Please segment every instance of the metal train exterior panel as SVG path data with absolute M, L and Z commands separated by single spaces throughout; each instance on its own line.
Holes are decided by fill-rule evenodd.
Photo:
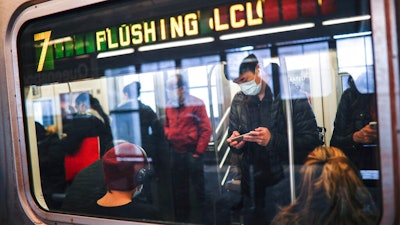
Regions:
M 288 82 L 305 93 L 320 131 L 319 135 L 325 146 L 329 146 L 335 129 L 334 123 L 339 104 L 351 77 L 355 80 L 365 74 L 372 76 L 372 86 L 367 85 L 366 92 L 373 95 L 376 101 L 373 114 L 378 128 L 378 139 L 367 146 L 376 151 L 372 162 L 367 162 L 367 167 L 360 170 L 360 176 L 370 192 L 377 206 L 380 215 L 378 225 L 400 224 L 400 102 L 399 39 L 400 5 L 396 0 L 345 1 L 341 0 L 319 1 L 252 0 L 244 1 L 219 0 L 212 2 L 202 2 L 178 0 L 147 1 L 57 0 L 45 1 L 1 0 L 0 8 L 0 224 L 211 224 L 218 225 L 221 217 L 216 209 L 227 185 L 231 169 L 229 158 L 233 154 L 226 140 L 233 133 L 229 132 L 231 103 L 235 93 L 241 90 L 237 84 L 239 64 L 246 55 L 253 54 L 259 59 L 259 71 L 267 77 L 265 81 L 274 93 L 273 77 L 268 77 L 271 63 L 278 63 Z M 78 95 L 88 94 L 96 99 L 108 116 L 114 143 L 123 136 L 121 125 L 116 125 L 119 107 L 125 102 L 123 88 L 128 83 L 136 83 L 137 105 L 144 103 L 165 130 L 167 118 L 166 108 L 172 103 L 167 80 L 178 73 L 187 79 L 187 91 L 202 101 L 212 129 L 212 134 L 203 156 L 204 187 L 207 210 L 203 212 L 191 188 L 189 194 L 191 213 L 186 223 L 180 221 L 177 207 L 181 202 L 176 199 L 176 169 L 172 168 L 175 153 L 169 149 L 158 155 L 152 152 L 153 144 L 157 150 L 163 147 L 158 141 L 144 139 L 146 132 L 151 136 L 158 133 L 155 127 L 143 127 L 143 116 L 138 113 L 139 108 L 132 110 L 135 122 L 132 142 L 145 147 L 152 167 L 158 175 L 146 184 L 140 196 L 149 195 L 152 203 L 157 209 L 162 218 L 109 218 L 103 215 L 65 208 L 72 182 L 67 181 L 64 187 L 47 195 L 49 185 L 43 181 L 46 172 L 57 170 L 42 163 L 43 158 L 39 144 L 38 123 L 62 140 L 66 135 L 68 115 L 79 114 Z M 290 115 L 287 119 L 289 161 L 281 162 L 289 171 L 290 184 L 282 196 L 295 200 L 294 169 L 300 167 L 297 158 Z M 228 215 L 232 224 L 247 224 L 243 211 L 235 209 Z M 283 99 L 301 98 L 283 91 L 286 86 L 281 86 Z M 349 18 L 356 18 L 355 22 L 342 22 Z M 100 152 L 103 142 L 99 140 Z M 164 145 L 173 149 L 171 143 Z M 287 107 L 282 110 L 287 114 Z

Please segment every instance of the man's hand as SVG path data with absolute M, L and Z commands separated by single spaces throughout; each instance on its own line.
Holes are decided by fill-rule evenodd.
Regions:
M 271 134 L 268 128 L 264 127 L 259 127 L 254 130 L 250 132 L 249 131 L 249 135 L 244 136 L 243 140 L 246 141 L 251 142 L 255 142 L 260 145 L 263 146 L 267 146 L 270 141 L 271 137 Z
M 377 138 L 377 130 L 370 127 L 370 125 L 366 125 L 361 129 L 353 134 L 353 141 L 357 143 L 359 143 L 366 144 L 375 142 Z
M 227 139 L 228 144 L 232 147 L 238 149 L 242 148 L 243 147 L 245 143 L 244 139 L 236 140 L 234 140 L 234 138 L 240 136 L 240 133 L 238 131 L 234 131 L 231 136 Z

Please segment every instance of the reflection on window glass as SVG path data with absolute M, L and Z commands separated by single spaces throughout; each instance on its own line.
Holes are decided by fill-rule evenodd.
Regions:
M 27 113 L 43 119 L 39 123 L 46 123 L 45 115 L 50 114 L 57 128 L 52 131 L 55 139 L 44 148 L 41 144 L 38 149 L 41 181 L 46 206 L 51 210 L 60 210 L 81 215 L 112 217 L 140 220 L 205 223 L 227 219 L 232 223 L 238 219 L 228 215 L 230 208 L 241 202 L 240 187 L 249 192 L 250 184 L 240 184 L 243 180 L 260 179 L 267 190 L 278 188 L 274 195 L 262 195 L 256 191 L 257 199 L 269 200 L 266 207 L 287 206 L 298 193 L 290 189 L 290 182 L 298 185 L 301 178 L 300 169 L 308 153 L 315 147 L 322 144 L 337 146 L 342 135 L 340 117 L 336 115 L 344 107 L 335 96 L 335 77 L 341 75 L 339 84 L 345 90 L 349 76 L 333 73 L 327 42 L 278 47 L 277 52 L 281 55 L 273 58 L 268 55 L 269 49 L 254 52 L 255 62 L 249 70 L 241 69 L 243 60 L 253 52 L 230 53 L 228 58 L 233 60 L 233 66 L 238 61 L 237 75 L 227 81 L 223 63 L 153 71 L 144 73 L 133 72 L 86 80 L 67 83 L 56 83 L 42 86 L 40 98 L 35 98 L 34 106 L 27 109 Z M 112 181 L 102 170 L 104 160 L 115 160 L 116 155 L 104 157 L 107 153 L 125 151 L 120 143 L 132 143 L 144 149 L 148 163 L 133 162 L 131 166 L 141 168 L 146 166 L 146 176 L 141 180 Z M 379 182 L 377 160 L 362 162 L 365 167 L 359 170 L 362 180 L 378 206 Z M 283 142 L 267 144 L 245 138 L 244 146 L 240 147 L 228 140 L 239 134 L 252 133 L 253 138 L 266 131 Z M 128 205 L 105 211 L 103 201 L 110 197 L 109 188 L 113 191 L 120 191 L 134 197 Z M 44 170 L 47 157 L 64 166 L 58 169 L 57 189 L 52 189 L 53 182 Z M 262 81 L 264 96 L 260 99 L 247 85 L 252 85 Z M 271 173 L 272 165 L 279 169 L 274 180 L 255 174 Z M 136 203 L 140 214 L 124 215 L 124 210 Z M 294 180 L 289 180 L 290 156 L 294 163 Z M 271 154 L 266 158 L 262 155 L 253 156 L 265 148 L 271 149 Z M 371 142 L 364 146 L 372 149 L 374 154 L 378 153 L 377 146 Z M 263 219 L 270 220 L 279 212 L 276 208 Z M 129 154 L 141 154 L 132 144 L 128 149 Z M 46 112 L 54 101 L 61 107 Z M 287 138 L 286 130 L 291 128 L 294 135 L 292 139 Z M 370 118 L 355 125 L 357 127 L 374 119 L 372 113 Z M 286 99 L 283 92 L 285 88 L 290 91 L 290 98 Z M 50 149 L 58 154 L 54 156 L 43 154 Z M 211 212 L 206 205 L 209 201 L 216 210 Z M 191 181 L 193 174 L 205 178 Z M 259 159 L 252 168 L 251 157 Z M 286 120 L 288 115 L 292 117 L 290 128 Z M 126 173 L 122 171 L 120 179 L 127 179 Z M 153 64 L 147 68 L 157 68 L 162 64 Z M 203 187 L 193 192 L 189 191 L 194 187 Z M 239 160 L 247 166 L 238 167 Z M 119 184 L 129 181 L 133 186 Z M 326 109 L 338 107 L 338 112 Z M 288 83 L 281 83 L 286 75 Z M 346 154 L 347 146 L 340 146 Z M 264 207 L 261 202 L 257 202 L 257 207 Z M 181 82 L 177 81 L 177 76 L 185 80 Z M 349 159 L 359 161 L 350 154 Z M 82 93 L 87 96 L 81 100 Z
M 119 10 L 109 9 L 88 13 L 88 26 L 91 30 L 84 34 L 75 34 L 72 29 L 58 29 L 64 22 L 40 21 L 21 32 L 21 52 L 29 47 L 34 49 L 20 61 L 24 117 L 29 150 L 30 173 L 35 197 L 43 209 L 84 216 L 139 221 L 161 224 L 268 224 L 290 215 L 303 214 L 290 204 L 298 198 L 298 203 L 312 206 L 328 212 L 325 218 L 338 218 L 337 212 L 347 211 L 376 225 L 376 208 L 380 208 L 380 182 L 379 147 L 376 128 L 377 114 L 375 95 L 371 36 L 334 39 L 330 25 L 321 29 L 321 19 L 306 17 L 301 13 L 314 8 L 303 7 L 304 1 L 292 1 L 295 7 L 290 7 L 283 1 L 276 5 L 270 1 L 249 1 L 245 3 L 236 3 L 229 7 L 196 9 L 195 13 L 176 12 L 173 17 L 120 22 L 128 15 L 114 15 Z M 286 20 L 267 23 L 268 27 L 292 23 L 287 18 L 298 14 L 288 9 L 299 9 L 299 19 L 308 18 L 315 26 L 305 31 L 288 31 L 223 41 L 223 36 L 262 27 L 257 21 L 268 21 L 255 16 L 275 8 L 280 9 L 273 14 Z M 213 35 L 214 42 L 143 52 L 144 47 L 196 38 L 185 34 L 199 24 L 199 36 Z M 55 56 L 54 62 L 48 61 L 41 72 L 35 70 L 39 63 L 28 56 L 40 55 L 46 40 L 33 40 L 31 34 L 43 29 L 43 24 L 58 28 L 37 35 L 37 39 L 50 35 L 49 52 Z M 347 190 L 333 195 L 341 200 L 341 204 L 331 205 L 330 191 L 323 188 L 340 185 L 339 191 L 345 187 L 343 180 L 354 182 L 358 191 Z M 96 46 L 104 53 L 125 48 L 133 53 L 101 58 Z M 322 1 L 321 5 L 307 15 L 325 12 L 332 1 Z M 221 20 L 197 20 L 199 16 L 221 15 Z M 156 33 L 161 29 L 158 25 L 165 22 L 165 33 L 152 34 L 153 21 Z M 138 41 L 139 33 L 145 42 L 127 47 L 129 41 Z M 123 1 L 123 8 L 139 10 L 129 6 L 137 1 Z M 339 166 L 343 170 L 321 171 L 331 165 Z M 62 38 L 54 46 L 53 36 L 68 37 L 65 44 Z M 172 40 L 163 35 L 186 33 Z M 301 207 L 311 219 L 313 214 L 309 208 Z M 111 13 L 116 19 L 97 19 Z M 317 198 L 313 205 L 300 200 Z M 124 39 L 118 36 L 125 31 L 129 37 Z M 322 181 L 324 185 L 317 186 L 312 180 Z M 353 207 L 340 208 L 351 201 Z M 236 11 L 237 19 L 227 18 Z M 67 54 L 81 54 L 75 57 L 63 57 Z M 68 22 L 79 20 L 74 14 Z M 323 178 L 334 175 L 338 180 Z M 229 23 L 228 30 L 216 31 L 223 28 Z M 105 30 L 97 30 L 106 22 Z M 69 46 L 65 55 L 62 46 Z M 122 26 L 110 26 L 109 21 Z M 342 193 L 358 198 L 347 198 Z M 340 217 L 343 224 L 349 220 Z M 71 41 L 71 37 L 83 39 Z M 307 156 L 315 156 L 315 162 Z M 82 45 L 88 48 L 75 49 Z M 313 37 L 317 34 L 325 37 Z
M 358 92 L 363 94 L 374 93 L 375 91 L 375 84 L 372 57 L 372 47 L 371 36 L 366 37 L 352 38 L 337 40 L 338 52 L 339 56 L 346 55 L 356 59 L 357 60 L 347 61 L 345 57 L 339 57 L 338 60 L 339 67 L 339 71 L 343 73 L 347 73 L 350 77 L 346 82 L 348 83 L 348 86 L 354 85 Z
M 377 120 L 375 89 L 375 79 L 373 70 L 372 53 L 372 44 L 370 35 L 365 37 L 351 38 L 337 40 L 338 65 L 343 86 L 339 105 L 338 106 L 338 114 L 335 123 L 335 129 L 331 144 L 342 148 L 359 169 L 364 182 L 371 188 L 375 188 L 380 179 L 379 174 L 379 162 L 378 157 L 379 150 L 377 142 L 377 135 L 375 125 L 369 125 L 370 123 L 374 124 Z M 366 138 L 358 135 L 360 131 L 364 131 L 369 130 L 370 136 Z M 351 140 L 355 145 L 347 143 L 345 135 L 354 134 L 354 136 Z M 359 152 L 364 152 L 361 156 Z M 352 130 L 351 134 L 348 130 Z
M 80 152 L 91 151 L 93 145 L 100 146 L 96 149 L 100 154 L 71 176 L 67 165 L 63 168 L 65 176 L 57 190 L 48 189 L 50 184 L 46 181 L 42 185 L 46 203 L 50 210 L 62 210 L 80 214 L 118 216 L 129 218 L 125 215 L 102 211 L 97 205 L 90 204 L 93 200 L 106 198 L 109 182 L 101 170 L 102 156 L 111 149 L 117 151 L 120 143 L 128 142 L 136 144 L 145 150 L 151 171 L 139 186 L 135 185 L 135 201 L 151 205 L 150 213 L 129 217 L 135 219 L 200 222 L 204 220 L 216 221 L 227 216 L 222 212 L 218 211 L 208 217 L 203 216 L 208 213 L 201 202 L 213 201 L 219 211 L 222 204 L 232 204 L 224 201 L 223 193 L 212 193 L 219 188 L 235 188 L 234 164 L 230 162 L 234 157 L 235 147 L 227 145 L 226 138 L 231 137 L 233 130 L 242 133 L 251 132 L 262 126 L 264 119 L 267 126 L 280 126 L 279 130 L 284 132 L 287 128 L 284 122 L 289 108 L 293 117 L 292 126 L 295 138 L 283 145 L 286 152 L 293 152 L 295 165 L 300 166 L 308 151 L 304 151 L 306 139 L 300 137 L 302 123 L 309 120 L 297 115 L 309 115 L 313 125 L 314 132 L 309 133 L 316 139 L 306 142 L 315 146 L 323 142 L 327 145 L 336 141 L 331 139 L 332 129 L 339 132 L 338 122 L 334 122 L 335 127 L 329 127 L 335 119 L 336 115 L 324 107 L 337 105 L 337 100 L 333 100 L 332 79 L 325 79 L 336 74 L 329 74 L 328 51 L 326 43 L 318 43 L 313 45 L 282 47 L 277 50 L 281 55 L 276 59 L 255 55 L 257 62 L 248 75 L 241 70 L 237 70 L 238 75 L 228 82 L 228 87 L 222 84 L 227 81 L 222 69 L 224 64 L 214 64 L 190 67 L 183 69 L 172 69 L 156 72 L 120 74 L 116 76 L 75 82 L 68 84 L 55 84 L 42 90 L 42 98 L 58 100 L 61 107 L 55 112 L 51 111 L 44 113 L 51 104 L 50 100 L 36 100 L 32 110 L 36 118 L 44 118 L 48 114 L 63 121 L 55 132 L 60 139 L 54 142 L 63 157 L 69 157 L 72 152 Z M 260 115 L 260 124 L 253 119 L 254 124 L 241 121 L 236 128 L 232 125 L 240 107 L 240 117 L 250 112 L 249 118 L 254 118 L 259 99 L 250 93 L 244 95 L 249 99 L 237 101 L 238 89 L 244 91 L 242 84 L 254 80 L 257 75 L 263 78 L 259 82 L 265 82 L 267 93 L 264 98 L 271 100 L 268 110 Z M 191 172 L 190 166 L 199 165 L 205 178 L 202 188 L 204 192 L 192 193 L 198 195 L 200 203 L 177 202 L 173 199 L 190 199 L 178 191 L 179 184 L 185 180 L 176 181 L 172 171 L 181 170 Z M 200 121 L 201 117 L 207 118 L 210 131 L 200 150 L 193 138 L 202 134 L 191 130 L 191 126 L 203 129 Z M 378 179 L 376 169 L 361 169 L 362 176 L 367 184 Z M 282 88 L 290 88 L 290 106 L 283 106 L 284 102 L 280 102 Z M 286 196 L 290 198 L 290 188 L 282 177 L 275 180 L 282 186 Z M 183 164 L 189 160 L 195 160 L 192 154 L 199 154 L 204 164 Z M 171 86 L 169 81 L 177 76 L 187 79 L 182 83 L 178 82 Z M 289 154 L 285 153 L 282 162 L 283 168 L 288 168 Z M 81 183 L 102 187 L 93 192 L 90 188 L 83 188 Z M 288 83 L 284 84 L 280 83 L 284 72 L 288 75 Z M 342 86 L 347 85 L 348 76 L 342 76 Z M 271 118 L 270 107 L 280 113 Z M 290 199 L 282 197 L 282 202 L 273 204 L 288 204 Z M 188 158 L 179 163 L 180 158 L 185 151 Z M 179 211 L 187 208 L 187 204 L 196 204 L 188 211 Z M 192 123 L 190 127 L 180 127 L 183 122 Z M 111 131 L 112 139 L 107 137 L 107 126 Z M 79 101 L 81 94 L 87 94 L 88 98 Z M 231 95 L 227 99 L 219 97 L 222 90 L 223 96 Z M 224 113 L 229 112 L 229 117 L 221 118 Z M 46 179 L 46 173 L 41 170 L 42 178 Z M 41 162 L 45 159 L 40 148 Z M 244 172 L 251 176 L 250 171 L 245 168 Z M 244 104 L 254 101 L 254 106 Z M 288 148 L 289 143 L 293 144 L 294 149 Z M 188 175 L 184 174 L 178 176 L 183 179 Z M 202 106 L 205 111 L 199 110 L 197 106 Z M 192 150 L 186 150 L 186 146 L 191 146 Z M 177 104 L 172 103 L 175 95 Z M 284 140 L 287 133 L 281 133 Z M 75 150 L 72 143 L 78 144 Z M 276 90 L 276 83 L 281 88 Z M 277 121 L 271 124 L 267 121 Z M 272 133 L 275 128 L 270 127 Z M 216 157 L 215 153 L 222 154 Z M 324 85 L 328 87 L 321 90 Z
M 372 57 L 373 57 L 372 51 L 372 47 L 371 36 L 366 36 L 368 37 L 364 37 L 341 39 L 336 41 L 337 45 L 338 62 L 339 72 L 346 72 L 352 75 L 353 79 L 357 79 L 361 74 L 366 73 L 372 75 L 373 71 L 372 67 L 373 65 Z
M 33 105 L 35 113 L 34 118 L 34 120 L 40 123 L 45 127 L 47 127 L 54 124 L 54 119 L 53 114 L 54 116 L 53 108 L 53 104 L 52 100 L 43 100 L 41 101 L 34 101 L 34 105 Z

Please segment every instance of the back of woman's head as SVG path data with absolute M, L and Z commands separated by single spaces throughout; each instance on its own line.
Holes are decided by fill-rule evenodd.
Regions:
M 308 155 L 305 163 L 301 170 L 301 173 L 303 177 L 303 181 L 302 185 L 324 190 L 328 198 L 333 201 L 337 198 L 347 198 L 349 194 L 356 191 L 359 187 L 363 187 L 363 184 L 358 174 L 350 161 L 342 151 L 335 147 L 320 146 L 316 148 Z
M 341 224 L 359 225 L 370 224 L 376 224 L 377 212 L 372 198 L 360 179 L 359 174 L 350 161 L 340 149 L 333 147 L 319 146 L 309 154 L 305 163 L 301 170 L 302 180 L 298 199 L 291 205 L 283 209 L 277 217 L 274 224 L 282 224 L 283 219 L 289 224 L 324 224 L 328 225 Z M 293 221 L 289 223 L 288 219 Z

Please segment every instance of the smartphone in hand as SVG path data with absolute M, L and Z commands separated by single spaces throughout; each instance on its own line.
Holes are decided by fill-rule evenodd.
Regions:
M 238 142 L 242 141 L 244 136 L 246 135 L 250 135 L 250 133 L 246 133 L 235 137 L 230 140 L 233 141 L 238 141 Z
M 373 129 L 377 129 L 377 122 L 375 121 L 371 121 L 370 123 L 369 121 L 369 126 Z

